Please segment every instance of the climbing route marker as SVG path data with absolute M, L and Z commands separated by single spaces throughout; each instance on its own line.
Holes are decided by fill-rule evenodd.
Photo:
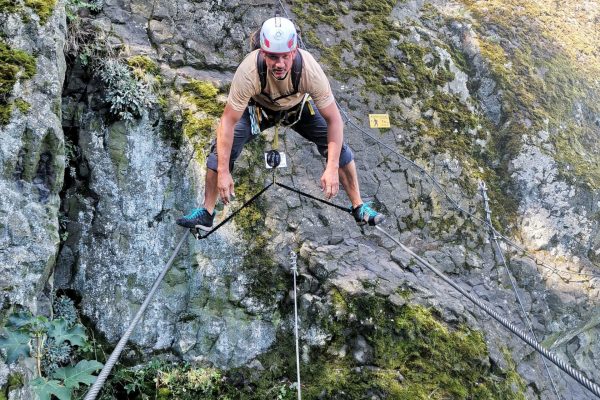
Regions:
M 389 115 L 387 114 L 369 114 L 369 120 L 371 129 L 372 128 L 390 128 L 390 124 Z

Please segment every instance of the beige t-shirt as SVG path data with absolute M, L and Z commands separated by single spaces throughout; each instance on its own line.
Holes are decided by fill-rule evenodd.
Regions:
M 257 68 L 257 58 L 259 50 L 251 51 L 237 68 L 232 82 L 228 98 L 229 105 L 236 111 L 244 111 L 251 97 L 259 104 L 274 111 L 290 109 L 301 101 L 306 92 L 311 96 L 317 108 L 321 109 L 331 104 L 334 98 L 329 82 L 322 69 L 311 54 L 299 48 L 303 59 L 303 68 L 297 94 L 277 100 L 277 104 L 272 103 L 267 97 L 261 94 L 260 80 Z M 293 93 L 293 86 L 290 73 L 281 81 L 274 78 L 271 74 L 267 72 L 267 77 L 265 91 L 274 99 L 282 95 Z

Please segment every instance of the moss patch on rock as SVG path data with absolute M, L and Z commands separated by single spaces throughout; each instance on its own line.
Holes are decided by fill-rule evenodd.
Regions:
M 574 3 L 569 3 L 559 9 L 548 3 L 524 3 L 513 0 L 493 0 L 484 2 L 479 0 L 462 0 L 475 19 L 474 27 L 480 35 L 479 44 L 483 55 L 489 63 L 495 79 L 503 93 L 502 109 L 507 119 L 526 121 L 528 126 L 518 133 L 520 137 L 543 130 L 550 133 L 550 143 L 556 146 L 552 154 L 561 166 L 561 174 L 567 180 L 584 184 L 592 189 L 600 188 L 600 145 L 597 139 L 597 123 L 592 116 L 600 114 L 600 107 L 597 100 L 600 84 L 595 78 L 600 72 L 600 54 L 591 50 L 599 40 L 599 13 L 595 10 L 585 10 Z M 501 137 L 514 133 L 502 131 L 498 132 Z
M 160 73 L 160 69 L 156 63 L 152 59 L 147 56 L 138 55 L 126 59 L 129 66 L 135 69 L 139 69 L 146 73 L 157 75 Z
M 206 158 L 210 141 L 213 137 L 213 133 L 217 126 L 218 117 L 220 117 L 224 108 L 224 104 L 222 100 L 218 98 L 219 90 L 211 83 L 207 81 L 191 80 L 184 87 L 181 93 L 181 102 L 184 109 L 182 114 L 183 118 L 182 129 L 183 135 L 192 143 L 195 153 L 195 158 L 198 163 L 203 164 Z
M 17 0 L 0 0 L 0 13 L 4 13 L 8 14 L 17 12 L 19 10 L 19 6 L 16 1 Z
M 13 49 L 0 39 L 0 126 L 5 125 L 9 122 L 14 103 L 10 98 L 15 84 L 19 81 L 29 79 L 36 73 L 36 62 L 34 57 L 21 50 Z
M 16 99 L 14 103 L 17 108 L 24 114 L 28 113 L 31 108 L 31 104 L 24 100 L 20 99 Z
M 41 25 L 45 23 L 52 14 L 54 9 L 56 5 L 56 0 L 24 0 L 25 5 L 30 8 L 33 9 L 40 18 Z
M 34 11 L 39 16 L 41 25 L 45 24 L 53 12 L 56 5 L 56 0 L 24 0 L 23 2 L 19 2 L 16 0 L 0 0 L 0 13 L 12 14 L 18 12 L 27 19 L 27 17 L 24 13 L 23 4 Z
M 344 302 L 336 306 L 341 308 L 335 315 L 341 315 L 330 323 L 333 347 L 352 349 L 352 342 L 357 335 L 362 335 L 373 350 L 372 358 L 368 368 L 359 364 L 350 354 L 343 357 L 327 357 L 321 352 L 311 362 L 304 374 L 307 387 L 304 392 L 315 397 L 324 390 L 331 399 L 344 392 L 354 393 L 350 398 L 361 398 L 374 394 L 384 398 L 407 399 L 429 398 L 524 399 L 522 393 L 523 385 L 519 383 L 517 392 L 513 391 L 508 371 L 501 371 L 490 365 L 486 345 L 481 334 L 464 326 L 451 327 L 444 324 L 434 310 L 415 305 L 395 306 L 379 297 L 364 295 L 355 297 L 346 297 Z
M 328 320 L 327 329 L 331 337 L 328 349 L 312 348 L 309 353 L 309 362 L 301 362 L 302 390 L 305 399 L 350 399 L 383 398 L 403 400 L 428 399 L 473 399 L 484 400 L 499 399 L 524 400 L 524 385 L 507 353 L 509 369 L 503 371 L 490 363 L 486 345 L 481 334 L 463 325 L 449 326 L 442 322 L 435 311 L 418 305 L 395 306 L 380 297 L 367 295 L 350 297 L 334 290 L 330 301 L 331 315 L 322 317 Z M 155 361 L 147 366 L 116 373 L 105 391 L 129 383 L 134 392 L 157 398 L 179 393 L 181 399 L 194 399 L 198 398 L 258 400 L 271 399 L 293 400 L 297 394 L 292 384 L 296 379 L 293 333 L 282 332 L 275 347 L 269 352 L 259 357 L 263 370 L 246 367 L 225 371 L 185 364 L 171 364 Z M 368 363 L 356 361 L 352 354 L 358 335 L 364 339 L 371 350 Z M 196 378 L 180 380 L 190 374 Z M 106 399 L 119 398 L 114 396 L 100 397 Z M 192 386 L 193 381 L 205 383 Z
M 6 384 L 0 388 L 0 400 L 8 400 L 10 392 L 18 389 L 24 386 L 24 378 L 22 374 L 18 373 L 11 373 L 8 377 Z

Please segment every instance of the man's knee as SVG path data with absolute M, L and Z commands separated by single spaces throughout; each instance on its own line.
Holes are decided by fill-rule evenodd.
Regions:
M 340 158 L 339 167 L 343 167 L 350 163 L 354 159 L 354 155 L 350 147 L 345 144 L 343 144 L 342 149 L 340 154 Z
M 339 163 L 339 167 L 343 167 L 350 163 L 350 162 L 354 160 L 354 155 L 350 147 L 344 143 L 342 146 L 340 153 Z M 328 157 L 328 149 L 325 147 L 320 148 L 319 146 L 319 151 L 322 156 L 326 158 Z
M 213 170 L 213 171 L 217 171 L 218 167 L 218 162 L 216 154 L 213 152 L 212 152 L 208 155 L 206 163 L 207 168 Z
M 211 152 L 207 158 L 206 162 L 206 166 L 207 168 L 216 172 L 218 169 L 218 158 L 216 154 L 217 153 Z M 238 155 L 233 153 L 232 153 L 230 157 L 229 168 L 230 173 L 233 169 L 235 161 L 236 160 Z

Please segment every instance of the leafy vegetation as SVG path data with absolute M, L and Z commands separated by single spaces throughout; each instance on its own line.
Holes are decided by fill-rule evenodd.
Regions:
M 195 367 L 187 363 L 179 364 L 158 360 L 154 360 L 144 365 L 133 367 L 119 367 L 110 378 L 99 396 L 99 400 L 119 400 L 123 398 L 142 398 L 162 400 L 172 399 L 187 400 L 205 399 L 226 400 L 235 398 L 223 393 L 224 378 L 219 370 L 212 368 Z
M 88 385 L 94 382 L 95 378 L 94 373 L 102 368 L 102 364 L 95 360 L 77 360 L 78 353 L 89 346 L 83 325 L 77 323 L 77 315 L 73 302 L 66 297 L 60 296 L 55 303 L 55 318 L 49 319 L 43 316 L 34 316 L 28 312 L 21 312 L 13 314 L 9 317 L 0 337 L 0 348 L 6 353 L 6 363 L 13 363 L 22 358 L 31 358 L 35 361 L 37 378 L 30 383 L 41 400 L 50 399 L 53 395 L 62 400 L 70 400 L 74 391 L 80 388 L 80 385 Z
M 68 0 L 65 6 L 68 24 L 68 28 L 67 41 L 65 47 L 66 58 L 72 62 L 78 62 L 84 67 L 93 67 L 96 60 L 100 60 L 116 57 L 115 50 L 108 42 L 110 37 L 103 33 L 97 28 L 90 23 L 88 18 L 82 18 L 78 15 L 85 10 L 92 12 L 98 12 L 102 6 L 102 1 L 87 2 L 80 0 Z
M 96 74 L 104 84 L 105 92 L 105 99 L 110 105 L 110 112 L 115 116 L 126 121 L 131 121 L 141 116 L 144 111 L 154 103 L 155 99 L 147 83 L 133 75 L 129 66 L 117 59 L 108 59 L 97 65 Z
M 93 0 L 89 1 L 81 0 L 67 0 L 65 5 L 67 20 L 71 23 L 78 18 L 78 14 L 83 10 L 88 10 L 94 12 L 98 11 L 102 8 L 103 0 Z

